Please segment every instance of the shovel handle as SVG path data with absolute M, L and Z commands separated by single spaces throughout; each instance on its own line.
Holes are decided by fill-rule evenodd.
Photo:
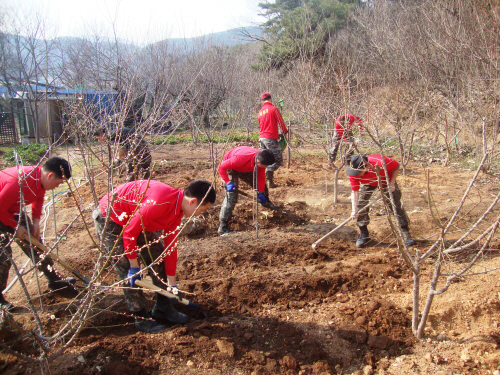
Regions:
M 84 276 L 77 271 L 73 268 L 65 261 L 60 258 L 57 258 L 48 253 L 48 250 L 45 245 L 35 238 L 31 236 L 31 239 L 28 234 L 24 234 L 22 239 L 29 243 L 30 242 L 38 248 L 41 252 L 45 254 L 45 256 L 54 261 L 62 265 L 65 269 L 69 271 L 78 278 L 86 284 L 90 284 L 91 280 L 87 277 Z
M 184 298 L 181 299 L 177 296 L 165 290 L 160 288 L 153 284 L 147 281 L 141 280 L 135 280 L 134 284 L 146 289 L 148 289 L 163 295 L 169 298 L 175 298 L 181 303 L 187 306 L 189 306 L 201 311 L 200 307 L 196 304 Z

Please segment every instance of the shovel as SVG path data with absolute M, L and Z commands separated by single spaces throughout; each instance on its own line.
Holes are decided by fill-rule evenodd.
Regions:
M 136 280 L 133 285 L 137 285 L 143 288 L 148 289 L 163 295 L 169 298 L 175 298 L 181 303 L 185 305 L 193 308 L 197 310 L 205 317 L 207 317 L 207 315 L 202 312 L 200 307 L 196 304 L 184 298 L 180 298 L 172 293 L 158 287 L 151 283 L 147 281 L 141 280 Z
M 31 237 L 31 243 L 37 247 L 39 252 L 43 253 L 47 257 L 55 262 L 59 263 L 62 266 L 87 285 L 91 283 L 91 280 L 87 277 L 86 277 L 81 274 L 67 263 L 67 262 L 60 258 L 58 258 L 48 253 L 48 249 L 40 241 L 33 237 Z M 26 233 L 23 237 L 23 240 L 30 242 L 30 237 Z
M 253 200 L 256 198 L 251 195 L 238 189 L 235 189 L 234 192 L 242 195 L 252 200 Z
M 350 217 L 336 227 L 331 231 L 322 237 L 312 244 L 312 247 L 315 251 L 317 244 L 318 244 L 325 239 L 341 228 L 345 226 L 348 222 L 352 220 L 352 218 Z M 382 198 L 378 197 L 371 202 L 360 210 L 359 213 L 363 212 L 365 210 L 377 202 Z

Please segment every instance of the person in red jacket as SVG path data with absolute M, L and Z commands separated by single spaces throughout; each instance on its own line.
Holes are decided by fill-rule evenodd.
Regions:
M 10 244 L 12 237 L 22 239 L 29 234 L 35 238 L 40 240 L 40 219 L 46 190 L 51 190 L 59 186 L 62 182 L 71 177 L 71 172 L 69 164 L 65 159 L 58 157 L 51 157 L 42 167 L 36 166 L 13 167 L 5 169 L 0 172 L 0 294 L 0 305 L 8 309 L 12 309 L 13 305 L 6 301 L 2 293 L 7 284 L 11 263 L 9 259 L 12 255 L 12 250 Z M 53 269 L 53 261 L 47 257 L 42 262 L 35 250 L 34 255 L 39 269 L 47 279 L 49 288 L 60 292 L 64 288 L 70 288 L 74 291 L 71 284 L 68 280 L 75 281 L 74 279 L 63 280 Z M 21 249 L 31 259 L 32 251 L 26 242 L 20 242 Z M 31 213 L 32 219 L 31 221 L 22 209 L 23 204 L 31 206 Z M 22 181 L 22 200 L 21 195 L 20 181 Z
M 282 116 L 278 108 L 272 104 L 271 94 L 265 91 L 261 96 L 262 106 L 258 114 L 258 119 L 260 127 L 259 143 L 262 150 L 269 150 L 274 154 L 275 162 L 267 167 L 266 170 L 265 176 L 268 181 L 269 188 L 273 188 L 277 187 L 274 181 L 274 173 L 283 163 L 282 149 L 278 141 L 280 137 L 278 127 L 278 123 L 284 136 L 288 132 Z
M 258 202 L 271 208 L 274 208 L 269 199 L 268 192 L 265 181 L 266 168 L 275 162 L 275 158 L 273 154 L 270 150 L 259 150 L 245 146 L 240 146 L 229 151 L 223 156 L 223 160 L 218 169 L 226 190 L 226 195 L 221 207 L 220 216 L 220 225 L 217 234 L 222 235 L 232 233 L 228 226 L 228 222 L 231 216 L 238 199 L 238 187 L 240 179 L 253 188 L 257 186 L 258 192 Z
M 354 123 L 359 126 L 360 131 L 364 130 L 362 123 L 362 119 L 360 117 L 350 114 L 346 114 L 337 118 L 334 125 L 335 129 L 335 135 L 333 141 L 334 146 L 330 155 L 329 160 L 330 166 L 336 159 L 338 151 L 342 142 L 353 142 L 353 136 L 352 132 Z M 353 151 L 351 148 L 351 153 Z M 347 157 L 351 155 L 348 154 Z
M 402 206 L 401 201 L 402 195 L 396 181 L 399 171 L 399 164 L 396 160 L 377 154 L 371 155 L 353 155 L 348 159 L 346 171 L 349 177 L 351 188 L 352 218 L 357 220 L 357 225 L 360 230 L 360 235 L 356 243 L 357 248 L 364 247 L 370 240 L 369 233 L 367 227 L 370 221 L 369 216 L 369 207 L 360 213 L 363 208 L 368 205 L 370 199 L 374 191 L 378 188 L 390 199 L 390 196 L 387 190 L 387 184 L 393 194 L 396 212 L 399 219 L 404 239 L 407 246 L 411 246 L 416 245 L 409 232 L 409 223 L 406 212 Z M 381 181 L 383 186 L 379 187 L 377 176 L 377 171 L 379 172 Z M 384 160 L 386 165 L 388 176 L 385 175 L 384 164 Z M 393 205 L 388 205 L 391 209 Z
M 145 266 L 153 265 L 147 270 L 154 284 L 175 294 L 179 293 L 176 283 L 177 245 L 178 231 L 183 217 L 198 216 L 214 203 L 216 197 L 215 190 L 208 181 L 198 180 L 191 183 L 184 191 L 173 188 L 161 182 L 153 180 L 137 180 L 119 186 L 100 200 L 100 205 L 93 212 L 94 222 L 99 239 L 103 237 L 104 250 L 115 260 L 113 266 L 120 280 L 128 280 L 131 287 L 140 277 L 139 259 Z M 188 317 L 175 309 L 168 298 L 156 292 L 156 303 L 150 315 L 145 308 L 145 299 L 141 289 L 125 287 L 123 290 L 127 306 L 134 316 L 136 329 L 143 332 L 158 332 L 166 328 L 163 324 L 152 320 L 151 316 L 156 319 L 181 324 L 188 322 Z

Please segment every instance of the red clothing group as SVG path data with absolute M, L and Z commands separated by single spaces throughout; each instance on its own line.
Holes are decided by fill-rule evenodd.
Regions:
M 278 108 L 269 102 L 265 102 L 260 110 L 258 114 L 258 119 L 260 127 L 260 138 L 279 139 L 278 128 L 277 124 L 279 124 L 284 135 L 287 133 L 287 129 L 285 123 L 281 114 Z
M 379 168 L 382 185 L 387 185 L 387 180 L 383 166 L 382 155 L 378 154 L 372 155 L 367 155 L 368 161 L 368 170 L 362 177 L 356 176 L 349 176 L 351 188 L 352 191 L 359 191 L 361 184 L 368 184 L 374 187 L 378 187 L 378 182 L 377 175 L 374 169 Z M 385 161 L 389 177 L 389 181 L 392 178 L 393 172 L 399 168 L 399 164 L 396 160 L 386 157 L 385 156 Z
M 223 156 L 223 160 L 218 170 L 221 177 L 226 184 L 230 181 L 227 171 L 229 170 L 233 170 L 237 172 L 253 172 L 256 167 L 256 156 L 259 150 L 246 146 L 240 146 L 229 151 Z M 259 192 L 264 192 L 265 188 L 265 168 L 257 168 L 257 172 L 258 188 Z
M 41 183 L 41 167 L 31 166 L 25 166 L 20 168 L 19 176 L 17 166 L 0 171 L 0 221 L 4 224 L 11 227 L 16 228 L 17 224 L 15 217 L 20 211 L 20 190 L 19 177 L 23 178 L 22 188 L 25 205 L 31 205 L 33 219 L 40 219 L 43 207 L 45 192 L 46 192 Z
M 340 121 L 341 116 L 337 118 L 334 125 L 336 130 L 338 138 L 344 138 L 344 132 L 352 133 L 353 124 L 355 123 L 359 126 L 360 130 L 364 129 L 362 125 L 362 120 L 360 117 L 352 115 L 353 114 L 348 114 L 343 116 L 348 116 L 349 120 L 348 124 L 346 125 Z
M 177 235 L 183 214 L 181 208 L 184 192 L 169 186 L 161 182 L 153 180 L 140 180 L 130 182 L 119 186 L 101 199 L 100 204 L 101 214 L 106 217 L 109 200 L 116 193 L 110 212 L 110 217 L 117 225 L 126 226 L 123 233 L 124 250 L 127 259 L 137 259 L 137 238 L 144 229 L 146 232 L 163 231 L 165 236 L 164 245 L 166 250 Z M 175 276 L 177 260 L 176 241 L 172 246 L 171 251 L 164 260 L 166 275 Z

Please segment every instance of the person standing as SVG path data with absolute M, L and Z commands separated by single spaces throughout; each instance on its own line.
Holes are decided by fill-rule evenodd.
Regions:
M 150 175 L 150 166 L 152 161 L 152 157 L 147 143 L 143 138 L 132 129 L 125 127 L 109 130 L 104 127 L 96 130 L 94 134 L 100 142 L 110 142 L 111 145 L 118 144 L 118 152 L 117 159 L 114 163 L 115 167 L 119 165 L 125 160 L 127 163 L 127 182 L 133 181 L 137 179 L 149 179 Z
M 367 206 L 374 191 L 379 188 L 386 197 L 390 199 L 389 191 L 387 190 L 388 186 L 393 194 L 396 212 L 401 226 L 403 237 L 407 246 L 412 246 L 416 243 L 411 237 L 409 230 L 409 223 L 407 215 L 401 203 L 402 195 L 400 190 L 396 181 L 399 171 L 399 164 L 396 160 L 377 154 L 371 155 L 354 155 L 348 158 L 346 172 L 349 176 L 351 188 L 352 218 L 357 220 L 356 223 L 360 230 L 360 234 L 355 246 L 362 249 L 370 240 L 369 233 L 367 227 L 370 221 L 368 207 L 360 213 L 361 210 Z M 382 186 L 379 186 L 377 172 L 379 173 Z M 386 165 L 388 176 L 385 175 L 384 164 L 384 160 Z M 389 208 L 393 210 L 392 204 L 389 204 Z
M 9 243 L 12 237 L 20 239 L 19 245 L 25 254 L 32 260 L 32 250 L 27 242 L 22 241 L 28 234 L 40 241 L 40 219 L 46 190 L 52 190 L 71 177 L 71 172 L 69 164 L 65 159 L 58 157 L 52 157 L 46 161 L 42 167 L 36 166 L 12 167 L 0 171 L 0 299 L 0 306 L 9 310 L 13 308 L 12 304 L 6 301 L 2 292 L 6 287 L 11 266 L 10 258 L 13 252 Z M 41 262 L 37 251 L 33 251 L 35 261 L 38 265 L 38 270 L 42 272 L 47 280 L 49 289 L 57 291 L 68 288 L 74 291 L 72 284 L 75 280 L 73 278 L 63 279 L 53 270 L 54 262 L 46 256 Z M 31 221 L 22 208 L 23 203 L 31 206 Z
M 270 150 L 273 154 L 275 158 L 275 162 L 266 168 L 265 175 L 269 188 L 274 188 L 278 186 L 274 181 L 274 173 L 283 163 L 282 149 L 279 143 L 280 135 L 279 136 L 278 123 L 284 136 L 288 131 L 281 114 L 278 108 L 272 104 L 271 94 L 268 92 L 264 92 L 261 97 L 262 106 L 258 114 L 258 118 L 260 129 L 259 140 L 260 148 L 263 150 Z
M 360 117 L 350 114 L 346 114 L 341 116 L 336 119 L 334 124 L 335 130 L 335 134 L 333 140 L 334 145 L 329 158 L 329 164 L 331 165 L 335 162 L 341 143 L 353 143 L 353 134 L 352 132 L 354 123 L 359 126 L 360 131 L 364 130 L 362 123 L 362 119 Z M 351 155 L 353 151 L 351 147 Z M 346 157 L 350 156 L 349 153 Z
M 106 253 L 114 259 L 113 266 L 120 280 L 128 280 L 129 284 L 123 290 L 127 307 L 135 317 L 135 326 L 137 330 L 151 333 L 158 332 L 166 328 L 163 324 L 156 322 L 153 318 L 183 325 L 190 319 L 175 309 L 168 297 L 156 293 L 156 302 L 150 314 L 145 308 L 146 303 L 142 290 L 133 288 L 135 281 L 141 278 L 139 260 L 145 266 L 154 265 L 147 271 L 157 287 L 168 290 L 175 294 L 179 293 L 176 283 L 177 246 L 177 238 L 182 217 L 199 216 L 215 202 L 216 192 L 208 181 L 198 180 L 191 183 L 184 191 L 173 188 L 161 182 L 153 180 L 137 180 L 119 186 L 100 200 L 100 205 L 93 212 L 94 223 L 98 237 L 102 236 Z M 108 214 L 109 216 L 108 224 L 103 234 Z
M 266 169 L 275 162 L 275 155 L 269 150 L 259 150 L 246 146 L 240 146 L 229 151 L 223 156 L 223 160 L 218 169 L 226 190 L 226 195 L 222 204 L 220 214 L 220 225 L 218 231 L 219 235 L 234 233 L 228 228 L 228 223 L 238 199 L 238 187 L 240 179 L 253 188 L 257 188 L 258 192 L 257 200 L 263 205 L 270 208 L 275 208 L 269 200 L 268 191 L 265 183 Z

